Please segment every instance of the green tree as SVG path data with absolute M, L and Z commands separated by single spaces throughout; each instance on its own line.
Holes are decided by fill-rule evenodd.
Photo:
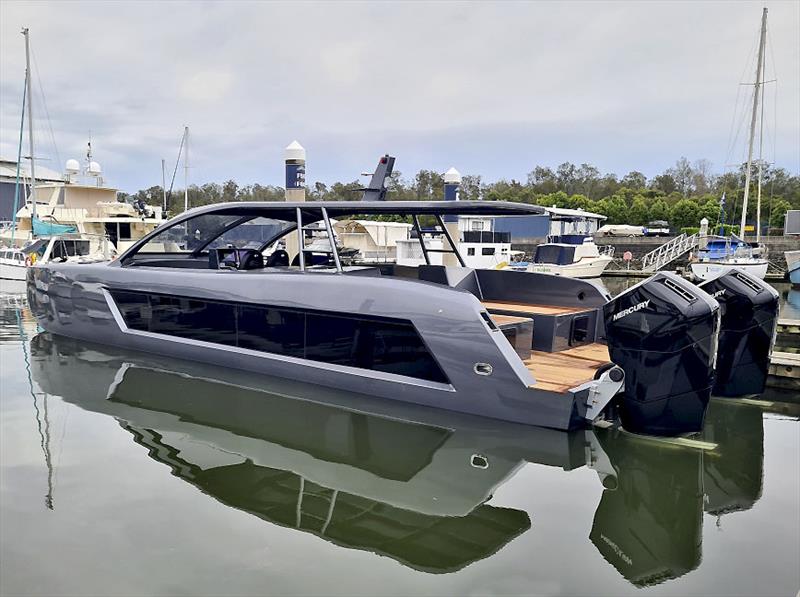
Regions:
M 668 221 L 670 217 L 670 211 L 666 202 L 662 198 L 658 198 L 653 200 L 649 208 L 649 220 L 652 221 L 659 220 L 664 221 Z
M 627 204 L 621 196 L 617 195 L 613 195 L 608 201 L 607 215 L 609 219 L 607 223 L 616 224 L 625 224 L 629 223 L 629 209 Z
M 783 228 L 784 226 L 786 212 L 793 207 L 787 200 L 781 198 L 773 201 L 769 222 L 770 227 L 779 228 Z
M 678 229 L 685 227 L 695 227 L 699 226 L 700 214 L 700 209 L 696 202 L 686 199 L 681 199 L 671 208 L 670 219 L 672 226 Z
M 673 192 L 677 189 L 677 184 L 672 175 L 668 173 L 664 173 L 655 177 L 651 183 L 652 188 L 660 191 L 664 194 L 667 195 Z
M 709 199 L 700 206 L 700 218 L 707 218 L 709 225 L 712 228 L 718 223 L 720 215 L 720 205 L 715 199 Z
M 639 190 L 646 188 L 647 182 L 647 178 L 643 173 L 634 170 L 625 175 L 620 182 L 621 185 L 630 189 Z
M 628 223 L 635 225 L 646 225 L 649 220 L 649 210 L 645 198 L 640 195 L 636 195 L 633 200 L 628 215 Z

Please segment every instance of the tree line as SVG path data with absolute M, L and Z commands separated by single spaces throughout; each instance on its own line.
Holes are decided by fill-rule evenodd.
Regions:
M 704 216 L 713 225 L 720 223 L 738 224 L 741 214 L 746 165 L 724 174 L 715 174 L 708 160 L 690 161 L 682 156 L 672 167 L 649 179 L 643 173 L 634 170 L 620 177 L 613 173 L 602 174 L 594 165 L 565 162 L 554 169 L 547 166 L 536 166 L 529 172 L 525 181 L 511 179 L 485 183 L 480 175 L 471 174 L 462 176 L 460 198 L 466 200 L 508 201 L 586 210 L 607 216 L 607 223 L 643 225 L 656 220 L 668 221 L 673 228 L 696 227 Z M 800 176 L 791 174 L 784 169 L 765 164 L 762 173 L 762 226 L 773 228 L 772 233 L 781 233 L 787 209 L 800 209 Z M 231 179 L 223 184 L 211 183 L 189 186 L 189 207 L 231 201 L 282 201 L 285 195 L 282 187 L 257 183 L 241 186 Z M 421 170 L 409 180 L 396 170 L 387 182 L 387 200 L 443 200 L 443 174 L 429 170 Z M 337 182 L 330 185 L 318 182 L 306 187 L 307 201 L 359 200 L 364 184 L 356 180 L 348 183 Z M 121 193 L 120 200 L 136 200 L 161 206 L 163 191 L 159 185 L 130 194 Z M 183 212 L 184 191 L 176 190 L 168 196 L 167 206 L 170 216 Z M 747 217 L 748 222 L 755 222 L 757 167 L 754 163 Z M 719 201 L 724 192 L 724 212 Z

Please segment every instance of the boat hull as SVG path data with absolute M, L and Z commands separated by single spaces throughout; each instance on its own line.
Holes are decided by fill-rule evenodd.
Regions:
M 731 260 L 733 261 L 717 262 L 713 261 L 703 262 L 694 262 L 690 264 L 692 275 L 695 280 L 707 281 L 715 279 L 721 276 L 732 272 L 737 269 L 763 280 L 767 274 L 768 262 L 765 260 Z
M 800 251 L 787 251 L 785 254 L 789 278 L 793 286 L 800 287 Z
M 29 304 L 40 325 L 50 333 L 156 354 L 197 361 L 379 397 L 509 421 L 566 430 L 582 425 L 589 388 L 560 392 L 535 388 L 535 380 L 503 335 L 492 332 L 481 315 L 483 309 L 479 301 L 469 293 L 435 284 L 412 283 L 399 279 L 354 275 L 303 274 L 295 271 L 248 275 L 223 270 L 185 271 L 176 277 L 174 270 L 150 268 L 122 268 L 107 264 L 50 263 L 29 267 L 28 290 Z M 159 293 L 185 301 L 210 301 L 330 313 L 351 317 L 380 317 L 409 320 L 446 376 L 446 383 L 319 361 L 128 328 L 111 293 L 122 292 Z M 490 375 L 480 373 L 477 364 L 491 364 Z
M 0 280 L 4 281 L 9 281 L 24 282 L 26 279 L 26 273 L 27 269 L 25 265 L 14 265 L 7 263 L 0 263 Z
M 527 268 L 527 272 L 550 274 L 583 279 L 600 277 L 609 264 L 614 260 L 609 257 L 601 257 L 572 264 L 562 265 L 543 263 L 530 263 Z

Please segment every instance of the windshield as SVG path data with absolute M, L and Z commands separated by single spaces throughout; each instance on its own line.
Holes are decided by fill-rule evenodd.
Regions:
M 203 250 L 231 246 L 239 248 L 259 248 L 283 231 L 294 226 L 292 222 L 262 217 L 231 215 L 206 214 L 201 215 L 163 230 L 154 236 L 137 251 L 141 253 L 177 254 L 184 253 L 196 253 Z

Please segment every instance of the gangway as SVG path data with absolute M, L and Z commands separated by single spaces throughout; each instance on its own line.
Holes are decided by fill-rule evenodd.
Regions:
M 642 266 L 642 270 L 648 272 L 654 272 L 659 270 L 676 259 L 698 246 L 699 240 L 699 233 L 688 236 L 683 233 L 644 255 L 641 260 Z

